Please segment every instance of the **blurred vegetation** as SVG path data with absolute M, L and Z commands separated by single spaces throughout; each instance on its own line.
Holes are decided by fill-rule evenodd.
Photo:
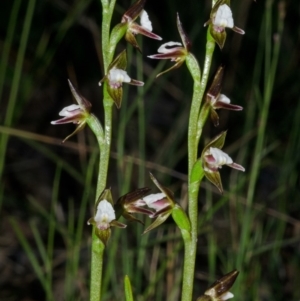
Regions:
M 93 106 L 93 112 L 101 119 L 103 115 L 101 90 L 97 83 L 103 76 L 101 60 L 101 1 L 83 0 L 50 0 L 46 1 L 26 0 L 2 1 L 0 13 L 0 225 L 0 300 L 88 300 L 91 229 L 85 223 L 92 215 L 98 155 L 95 140 L 88 128 L 64 144 L 60 141 L 75 129 L 73 125 L 51 126 L 50 121 L 57 119 L 59 110 L 72 102 L 66 78 L 70 78 Z M 229 31 L 223 52 L 216 48 L 211 74 L 222 64 L 227 67 L 222 91 L 235 103 L 244 106 L 243 112 L 220 111 L 220 127 L 214 128 L 209 121 L 204 134 L 207 141 L 223 130 L 228 130 L 225 149 L 235 161 L 246 167 L 246 172 L 242 174 L 225 168 L 221 170 L 225 193 L 221 196 L 211 184 L 204 180 L 199 202 L 199 239 L 195 285 L 195 299 L 219 276 L 236 268 L 241 272 L 233 289 L 235 300 L 300 300 L 300 254 L 300 185 L 299 181 L 300 155 L 300 25 L 297 21 L 300 16 L 300 2 L 290 0 L 232 1 L 232 7 L 236 25 L 246 31 L 245 37 Z M 115 110 L 112 151 L 108 184 L 116 201 L 119 196 L 138 187 L 149 185 L 154 189 L 147 172 L 152 171 L 160 181 L 173 190 L 182 206 L 186 207 L 186 132 L 192 88 L 192 83 L 185 66 L 155 80 L 155 75 L 171 63 L 152 61 L 146 56 L 156 53 L 160 43 L 145 38 L 139 41 L 144 53 L 140 55 L 122 40 L 119 51 L 126 46 L 131 62 L 128 73 L 146 82 L 142 93 L 134 87 L 124 87 L 125 95 L 121 111 Z M 140 225 L 129 224 L 126 230 L 114 230 L 106 253 L 103 300 L 123 300 L 123 280 L 125 273 L 130 276 L 136 300 L 179 300 L 182 262 L 182 242 L 178 232 L 171 221 L 151 233 L 141 236 L 143 229 Z M 203 25 L 209 17 L 211 1 L 149 0 L 145 7 L 151 18 L 155 32 L 168 41 L 180 41 L 176 26 L 176 12 L 179 12 L 184 28 L 194 43 L 192 50 L 203 67 L 206 31 Z M 124 10 L 131 5 L 129 0 L 117 2 L 113 25 L 118 23 Z

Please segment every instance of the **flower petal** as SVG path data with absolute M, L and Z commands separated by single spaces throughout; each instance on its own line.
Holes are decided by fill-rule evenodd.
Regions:
M 140 14 L 143 9 L 144 6 L 146 2 L 146 0 L 138 0 L 125 12 L 122 18 L 122 21 L 123 23 L 126 22 L 133 20 L 135 20 Z
M 153 29 L 152 24 L 149 18 L 148 13 L 144 10 L 143 9 L 140 15 L 140 20 L 141 26 L 152 32 Z
M 180 58 L 184 55 L 185 55 L 185 51 L 183 47 L 177 47 L 170 49 L 170 51 L 166 53 L 161 53 L 147 56 L 150 58 L 153 59 L 169 59 L 172 61 L 181 61 L 185 60 Z
M 232 164 L 227 164 L 228 166 L 237 170 L 242 171 L 244 172 L 245 170 L 246 169 L 242 166 L 238 164 L 233 162 Z
M 116 89 L 121 87 L 123 82 L 128 83 L 132 82 L 131 81 L 131 78 L 130 78 L 125 70 L 115 68 L 111 68 L 108 73 L 107 78 L 109 80 L 109 84 L 111 87 Z
M 213 108 L 211 108 L 210 111 L 210 116 L 213 123 L 216 128 L 219 124 L 219 117 L 215 109 Z
M 144 82 L 133 79 L 130 79 L 132 80 L 128 83 L 135 86 L 144 86 Z
M 213 172 L 211 171 L 207 171 L 204 167 L 204 172 L 207 179 L 213 184 L 217 187 L 221 194 L 223 194 L 223 189 L 220 174 L 218 171 Z
M 159 215 L 149 227 L 147 228 L 146 229 L 143 233 L 144 234 L 157 227 L 163 223 L 169 216 L 171 213 L 171 211 L 167 213 L 162 215 Z
M 207 93 L 207 97 L 208 97 L 210 102 L 211 102 L 216 98 L 219 96 L 223 79 L 224 73 L 224 66 L 220 66 L 215 74 L 213 81 Z
M 102 199 L 98 204 L 96 213 L 94 217 L 95 222 L 98 224 L 98 223 L 102 223 L 104 222 L 109 224 L 111 221 L 116 219 L 115 212 L 110 202 L 109 203 L 106 199 Z
M 223 300 L 227 300 L 234 297 L 234 295 L 230 292 L 229 291 L 224 294 L 220 296 L 220 299 Z
M 158 40 L 162 40 L 163 39 L 159 36 L 151 32 L 151 31 L 144 27 L 139 25 L 136 23 L 131 23 L 130 26 L 129 31 L 130 31 L 134 34 L 140 34 L 148 37 L 152 39 Z
M 231 29 L 237 33 L 244 35 L 245 33 L 245 31 L 235 26 Z
M 128 30 L 125 35 L 125 40 L 129 43 L 141 53 L 142 53 L 142 52 L 138 44 L 134 35 L 131 31 Z
M 64 108 L 59 112 L 59 116 L 66 117 L 70 117 L 75 115 L 81 112 L 82 112 L 82 110 L 80 106 L 75 104 L 71 104 L 73 105 L 70 105 Z
M 191 42 L 185 32 L 182 26 L 182 24 L 179 17 L 179 15 L 177 12 L 177 25 L 178 31 L 180 35 L 182 41 L 185 49 L 188 51 L 190 50 L 191 46 Z
M 224 165 L 232 164 L 233 162 L 232 158 L 229 155 L 218 148 L 210 147 L 209 151 L 211 155 L 212 155 L 215 160 L 214 166 L 215 164 L 215 166 L 220 168 L 223 164 Z
M 230 99 L 225 95 L 224 94 L 220 94 L 217 100 L 220 102 L 226 103 L 229 104 L 230 103 Z
M 234 24 L 232 14 L 232 12 L 230 8 L 227 4 L 224 4 L 219 6 L 217 11 L 213 20 L 213 25 L 223 27 L 233 28 Z
M 243 107 L 242 107 L 238 105 L 231 104 L 218 101 L 217 100 L 213 106 L 216 109 L 225 109 L 235 111 L 239 111 L 243 110 Z
M 80 94 L 78 90 L 74 87 L 69 79 L 68 80 L 69 86 L 72 94 L 79 106 L 84 110 L 88 112 L 90 112 L 90 110 L 92 106 L 90 102 Z
M 72 133 L 65 138 L 62 142 L 63 143 L 71 137 L 83 129 L 86 123 L 87 122 L 81 122 Z
M 170 71 L 178 68 L 183 64 L 183 60 L 181 61 L 179 61 L 171 67 L 164 71 L 156 75 L 156 78 L 160 77 L 162 75 Z
M 121 107 L 123 91 L 122 87 L 116 88 L 112 88 L 109 84 L 107 87 L 107 90 L 109 94 L 113 100 L 118 109 Z

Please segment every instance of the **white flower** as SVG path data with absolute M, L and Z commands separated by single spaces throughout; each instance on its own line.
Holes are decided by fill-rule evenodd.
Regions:
M 113 68 L 108 72 L 108 73 L 107 77 L 109 81 L 109 85 L 113 88 L 117 89 L 117 88 L 121 87 L 123 82 L 128 83 L 132 82 L 131 81 L 131 79 L 128 75 L 127 72 L 121 69 Z
M 233 160 L 226 153 L 219 149 L 218 148 L 210 147 L 206 155 L 210 155 L 214 158 L 212 159 L 214 160 L 208 159 L 210 167 L 214 169 L 221 168 L 223 164 L 224 165 L 228 165 L 233 163 Z
M 225 103 L 230 104 L 230 100 L 226 95 L 222 94 L 221 93 L 217 99 L 219 101 Z
M 165 201 L 166 197 L 165 193 L 157 193 L 155 194 L 151 194 L 143 198 L 143 200 L 149 208 L 155 209 L 156 211 L 161 209 L 168 205 L 168 202 Z
M 220 296 L 219 298 L 222 300 L 227 300 L 234 297 L 234 295 L 230 292 L 226 292 L 226 293 Z
M 158 53 L 162 53 L 166 54 L 167 53 L 171 53 L 175 50 L 172 48 L 166 48 L 169 47 L 178 46 L 182 46 L 182 44 L 178 42 L 174 42 L 170 41 L 170 42 L 165 43 L 161 45 L 158 49 Z
M 111 203 L 104 199 L 100 201 L 97 207 L 97 210 L 94 220 L 98 228 L 102 230 L 108 229 L 110 227 L 110 223 L 114 220 L 116 219 L 115 212 Z
M 211 98 L 211 103 L 212 107 L 216 108 L 215 107 L 215 105 L 218 101 L 219 104 L 220 102 L 223 103 L 230 104 L 230 100 L 226 95 L 222 94 L 218 95 L 220 96 L 214 97 L 213 95 L 209 95 Z
M 234 24 L 232 16 L 232 12 L 230 8 L 227 4 L 220 5 L 216 13 L 215 17 L 213 21 L 213 25 L 219 27 L 221 27 L 226 28 L 224 27 L 233 28 L 234 26 Z
M 141 26 L 145 28 L 151 32 L 152 32 L 153 28 L 152 29 L 152 24 L 146 11 L 144 10 L 143 9 L 140 15 L 140 20 Z
M 163 193 L 157 193 L 155 194 L 151 194 L 143 198 L 143 199 L 146 203 L 149 208 L 151 204 L 166 197 L 167 196 Z
M 81 110 L 82 109 L 80 105 L 73 104 L 71 105 L 70 105 L 64 108 L 59 112 L 59 116 L 65 117 L 69 117 L 74 115 L 74 111 L 79 110 Z

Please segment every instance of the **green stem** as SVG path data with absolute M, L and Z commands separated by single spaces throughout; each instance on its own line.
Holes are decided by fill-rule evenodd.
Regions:
M 112 114 L 113 102 L 107 91 L 106 82 L 103 86 L 103 93 L 104 97 L 103 101 L 104 111 L 104 131 L 94 115 L 91 115 L 88 121 L 91 128 L 94 132 L 96 136 L 100 151 L 100 158 L 98 175 L 96 193 L 96 198 L 95 202 L 97 201 L 102 191 L 105 189 L 106 185 L 109 162 L 112 131 Z M 95 234 L 94 226 L 93 228 L 92 241 L 91 270 L 90 297 L 90 301 L 101 301 L 102 274 L 103 266 L 103 256 L 105 248 L 104 244 L 99 239 Z M 107 69 L 110 63 L 109 43 L 111 19 L 115 4 L 115 0 L 107 1 L 109 0 L 102 0 L 103 11 L 102 26 L 102 47 L 104 71 L 107 74 Z
M 114 8 L 116 0 L 110 0 L 112 1 L 105 0 L 101 0 L 102 6 L 102 38 L 102 48 L 103 58 L 104 72 L 106 75 L 108 66 L 111 60 L 109 59 L 110 55 L 109 49 L 110 29 L 112 15 Z
M 215 42 L 212 36 L 211 36 L 209 28 L 208 27 L 207 34 L 206 53 L 204 63 L 203 71 L 201 81 L 200 95 L 200 99 L 202 99 L 207 85 L 213 54 L 215 46 Z M 196 141 L 196 142 L 198 146 L 199 142 L 202 132 L 205 123 L 208 115 L 209 111 L 205 105 L 202 107 L 198 121 Z
M 181 300 L 192 300 L 196 254 L 197 238 L 197 228 L 198 206 L 198 199 L 199 183 L 191 183 L 191 177 L 192 169 L 197 159 L 198 149 L 198 145 L 196 140 L 197 126 L 198 119 L 202 98 L 200 97 L 201 89 L 201 75 L 200 68 L 197 61 L 193 55 L 189 54 L 186 59 L 186 63 L 194 81 L 193 93 L 193 97 L 190 111 L 190 115 L 188 133 L 188 164 L 189 186 L 188 192 L 189 198 L 189 209 L 188 211 L 191 224 L 191 236 L 183 236 L 185 248 L 184 259 L 183 281 L 182 292 L 182 296 Z
M 96 134 L 96 135 L 100 150 L 100 157 L 98 177 L 97 183 L 96 194 L 96 201 L 97 201 L 102 191 L 105 189 L 106 185 L 109 162 L 110 154 L 111 137 L 112 129 L 112 112 L 113 102 L 108 94 L 106 84 L 104 86 L 104 101 L 103 99 L 104 107 L 105 120 L 104 135 L 104 140 L 102 135 Z M 95 234 L 94 228 L 93 227 L 92 248 L 91 271 L 90 301 L 101 301 L 101 286 L 102 280 L 103 258 L 104 251 L 105 247 L 104 245 Z M 100 131 L 99 124 L 95 124 L 95 129 L 99 129 L 97 130 Z M 96 119 L 93 115 L 90 116 Z
M 200 75 L 200 69 L 198 63 L 195 58 L 191 55 L 188 56 L 186 62 L 194 81 L 193 96 L 190 113 L 188 136 L 188 152 L 189 198 L 189 216 L 191 224 L 191 240 L 187 237 L 183 237 L 185 246 L 184 264 L 183 279 L 182 300 L 192 300 L 196 252 L 197 240 L 198 201 L 198 196 L 201 179 L 197 182 L 192 182 L 191 180 L 192 170 L 198 156 L 198 146 L 202 131 L 209 112 L 209 109 L 205 103 L 200 112 L 200 108 L 204 93 L 206 89 L 212 58 L 215 46 L 215 42 L 208 29 L 207 34 L 206 53 L 202 78 Z

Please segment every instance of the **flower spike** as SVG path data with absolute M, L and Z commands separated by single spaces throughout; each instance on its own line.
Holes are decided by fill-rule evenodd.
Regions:
M 77 124 L 77 126 L 74 132 L 67 136 L 62 142 L 64 142 L 79 131 L 83 129 L 89 116 L 90 116 L 91 107 L 92 107 L 91 103 L 87 100 L 75 89 L 70 80 L 68 80 L 69 85 L 71 92 L 77 103 L 78 104 L 73 104 L 66 107 L 62 109 L 58 114 L 64 118 L 58 119 L 60 120 L 51 121 L 51 124 L 56 125 L 61 124 L 72 123 Z
M 183 63 L 185 61 L 186 57 L 189 53 L 191 47 L 191 43 L 183 29 L 181 22 L 179 18 L 179 14 L 177 12 L 177 25 L 178 31 L 180 35 L 182 43 L 170 41 L 162 45 L 158 48 L 158 54 L 156 54 L 148 56 L 149 58 L 156 59 L 169 59 L 173 62 L 176 62 L 173 66 L 157 75 L 156 78 L 167 72 L 180 67 Z
M 219 126 L 219 117 L 216 111 L 218 109 L 224 109 L 236 111 L 240 111 L 243 110 L 243 107 L 236 105 L 231 104 L 229 98 L 223 94 L 220 94 L 222 81 L 224 73 L 224 67 L 220 66 L 217 71 L 215 75 L 214 79 L 206 95 L 206 101 L 208 104 L 210 108 L 210 112 L 211 118 L 215 126 Z
M 162 38 L 156 34 L 152 33 L 152 25 L 148 15 L 144 9 L 143 10 L 146 0 L 138 0 L 125 12 L 123 16 L 121 21 L 121 25 L 128 26 L 126 31 L 125 36 L 126 41 L 133 45 L 137 49 L 141 52 L 141 50 L 135 38 L 135 34 L 141 34 L 150 38 L 157 40 L 162 40 Z M 140 18 L 141 25 L 134 22 L 139 16 Z
M 212 36 L 221 49 L 223 48 L 225 43 L 226 38 L 226 34 L 225 27 L 230 28 L 234 31 L 240 34 L 244 34 L 245 32 L 241 29 L 235 26 L 234 25 L 233 17 L 232 16 L 232 12 L 230 8 L 230 0 L 218 0 L 213 7 L 211 11 L 210 18 L 203 26 L 210 25 L 210 32 Z
M 214 283 L 205 291 L 204 295 L 198 298 L 197 301 L 220 301 L 227 300 L 234 297 L 234 295 L 228 290 L 231 288 L 235 281 L 239 273 L 237 270 L 233 270 L 225 275 L 219 279 Z
M 226 165 L 230 167 L 244 172 L 246 170 L 240 164 L 234 163 L 232 159 L 226 153 L 221 150 L 225 142 L 226 132 L 222 132 L 221 134 L 216 137 L 209 143 L 204 147 L 201 157 L 203 164 L 204 173 L 207 179 L 215 185 L 221 193 L 223 193 L 223 189 L 220 174 L 218 170 L 224 165 Z
M 109 94 L 119 109 L 121 106 L 123 91 L 122 86 L 123 82 L 133 85 L 138 86 L 142 86 L 145 84 L 142 82 L 137 80 L 131 79 L 125 70 L 127 65 L 127 61 L 126 50 L 124 50 L 117 56 L 113 62 L 109 65 L 107 74 L 99 83 L 100 87 L 103 82 L 108 82 L 107 90 Z

